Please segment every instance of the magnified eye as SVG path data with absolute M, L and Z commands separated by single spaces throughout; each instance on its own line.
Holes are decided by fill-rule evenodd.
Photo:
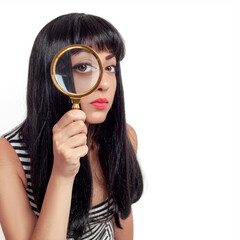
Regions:
M 86 63 L 82 63 L 78 64 L 72 67 L 72 69 L 76 71 L 77 72 L 81 73 L 85 73 L 95 70 L 93 69 L 97 69 L 95 67 L 90 64 Z
M 111 72 L 115 72 L 115 70 L 116 66 L 112 65 L 111 66 L 107 66 L 105 69 L 106 71 Z

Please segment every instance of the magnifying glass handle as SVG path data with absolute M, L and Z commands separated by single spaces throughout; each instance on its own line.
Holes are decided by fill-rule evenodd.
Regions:
M 81 109 L 80 108 L 79 104 L 80 100 L 81 99 L 75 99 L 71 98 L 72 103 L 73 105 L 72 104 L 72 109 L 77 110 Z

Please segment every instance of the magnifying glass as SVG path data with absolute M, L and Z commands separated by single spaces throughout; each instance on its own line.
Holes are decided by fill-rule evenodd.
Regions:
M 70 45 L 62 49 L 57 53 L 52 61 L 51 66 L 51 77 L 55 86 L 64 94 L 70 97 L 72 104 L 72 109 L 80 109 L 79 105 L 81 97 L 88 95 L 94 91 L 98 86 L 100 82 L 102 77 L 103 71 L 102 63 L 97 53 L 91 48 L 87 46 L 79 44 L 73 44 L 75 45 Z

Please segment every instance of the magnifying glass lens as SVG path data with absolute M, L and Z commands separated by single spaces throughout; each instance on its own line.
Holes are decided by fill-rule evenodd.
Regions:
M 61 88 L 70 93 L 79 94 L 83 94 L 87 92 L 93 88 L 97 83 L 99 78 L 100 72 L 100 67 L 98 61 L 94 55 L 86 50 L 77 48 L 78 49 L 71 49 L 63 53 L 59 58 L 56 65 L 55 72 L 55 76 L 57 81 Z

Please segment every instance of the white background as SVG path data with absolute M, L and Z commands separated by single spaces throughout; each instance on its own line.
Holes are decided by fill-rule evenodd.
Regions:
M 98 15 L 110 21 L 120 32 L 125 40 L 127 53 L 122 65 L 122 70 L 125 92 L 127 120 L 135 129 L 138 135 L 139 147 L 138 156 L 144 175 L 145 187 L 143 197 L 133 207 L 135 231 L 135 240 L 157 239 L 166 240 L 182 239 L 187 240 L 213 239 L 240 240 L 240 1 L 103 1 L 22 1 L 17 1 L 0 1 L 0 48 L 0 64 L 1 68 L 0 79 L 0 133 L 2 134 L 21 122 L 26 114 L 25 96 L 26 92 L 28 60 L 33 42 L 37 34 L 44 25 L 57 16 L 72 12 L 83 12 Z

